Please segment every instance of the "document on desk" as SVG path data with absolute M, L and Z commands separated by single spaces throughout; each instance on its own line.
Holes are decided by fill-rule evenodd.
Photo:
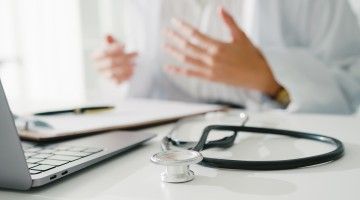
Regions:
M 51 128 L 36 128 L 18 132 L 21 138 L 28 140 L 41 141 L 47 141 L 54 140 L 86 134 L 97 133 L 105 131 L 142 127 L 144 126 L 176 120 L 185 117 L 215 111 L 224 110 L 222 106 L 208 104 L 188 103 L 170 101 L 141 99 L 126 99 L 117 104 L 113 110 L 91 114 L 64 114 L 44 116 L 33 116 L 33 120 L 39 120 L 51 125 Z

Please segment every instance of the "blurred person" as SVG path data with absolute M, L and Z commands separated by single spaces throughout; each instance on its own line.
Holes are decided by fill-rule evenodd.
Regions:
M 297 112 L 340 113 L 355 113 L 360 103 L 360 32 L 356 18 L 346 0 L 295 0 L 291 1 L 281 0 L 184 0 L 180 1 L 172 0 L 133 0 L 125 2 L 124 17 L 125 33 L 124 44 L 110 35 L 106 37 L 106 46 L 95 54 L 95 62 L 100 71 L 108 73 L 117 83 L 130 82 L 130 96 L 199 102 L 219 102 L 241 106 L 253 110 L 261 110 L 275 108 L 281 108 Z

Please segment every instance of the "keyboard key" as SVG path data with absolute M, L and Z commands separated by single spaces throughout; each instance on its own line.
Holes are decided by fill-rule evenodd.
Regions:
M 27 163 L 36 163 L 41 161 L 45 159 L 32 158 L 28 158 L 27 160 L 26 158 Z
M 34 170 L 30 170 L 30 174 L 32 175 L 41 173 L 41 171 Z
M 95 153 L 99 152 L 103 150 L 102 148 L 88 148 L 82 151 L 84 152 L 91 153 Z
M 36 153 L 34 152 L 26 152 L 24 153 L 26 158 L 30 157 L 34 155 L 36 155 Z
M 48 158 L 49 159 L 56 160 L 69 161 L 73 161 L 81 158 L 82 157 L 73 156 L 59 155 L 55 155 Z
M 42 148 L 37 147 L 33 147 L 25 150 L 27 151 L 25 152 L 36 152 L 42 150 Z
M 37 155 L 33 155 L 32 158 L 46 159 L 47 158 L 51 156 L 53 154 L 35 154 Z
M 54 153 L 56 150 L 54 149 L 44 149 L 39 151 L 36 153 L 50 154 Z
M 57 151 L 55 152 L 54 153 L 54 154 L 59 155 L 67 155 L 72 156 L 85 157 L 91 154 L 92 153 L 80 152 L 64 151 Z
M 29 169 L 30 168 L 34 167 L 40 164 L 27 163 Z
M 50 165 L 54 166 L 58 166 L 68 163 L 68 161 L 52 160 L 49 159 L 39 162 L 39 164 Z
M 66 150 L 72 148 L 71 146 L 58 146 L 53 149 L 55 149 L 61 151 Z
M 48 165 L 39 165 L 30 169 L 40 171 L 46 171 L 51 169 L 55 167 L 56 166 Z
M 22 142 L 21 145 L 23 149 L 28 149 L 35 146 L 35 145 L 27 143 Z
M 68 151 L 72 151 L 79 152 L 87 149 L 87 147 L 73 147 L 68 149 L 66 150 Z

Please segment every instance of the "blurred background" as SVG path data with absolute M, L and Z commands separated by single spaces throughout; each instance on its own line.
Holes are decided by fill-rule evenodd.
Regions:
M 16 112 L 29 112 L 37 110 L 52 109 L 59 107 L 75 106 L 87 102 L 113 102 L 124 98 L 127 89 L 126 85 L 117 85 L 103 76 L 98 74 L 92 65 L 91 56 L 94 50 L 100 47 L 103 42 L 105 34 L 112 33 L 118 38 L 122 38 L 124 29 L 121 18 L 123 0 L 0 0 L 0 76 L 12 109 Z M 355 12 L 360 20 L 360 0 L 349 0 Z

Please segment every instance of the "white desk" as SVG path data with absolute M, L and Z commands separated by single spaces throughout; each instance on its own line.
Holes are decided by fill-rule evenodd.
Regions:
M 197 165 L 192 168 L 197 175 L 194 181 L 182 184 L 175 184 L 161 183 L 159 174 L 164 168 L 150 163 L 149 159 L 152 154 L 158 152 L 160 138 L 170 129 L 171 125 L 157 127 L 146 130 L 158 133 L 160 136 L 134 151 L 116 157 L 45 187 L 27 192 L 21 192 L 6 190 L 0 190 L 0 200 L 15 199 L 25 199 L 30 200 L 41 199 L 97 199 L 101 200 L 112 199 L 146 199 L 150 200 L 171 199 L 177 199 L 181 200 L 188 199 L 244 200 L 255 199 L 290 199 L 294 200 L 315 199 L 324 199 L 328 200 L 335 199 L 359 199 L 360 175 L 360 118 L 339 116 L 301 115 L 287 115 L 279 113 L 268 113 L 266 114 L 252 114 L 249 123 L 253 125 L 262 125 L 278 128 L 286 128 L 307 131 L 317 132 L 336 137 L 344 142 L 347 154 L 339 161 L 325 165 L 308 168 L 292 170 L 259 172 L 255 171 L 231 170 L 222 170 L 202 167 Z M 272 148 L 262 147 L 253 155 L 272 155 L 273 151 L 285 155 L 283 150 L 279 149 L 283 145 L 277 145 L 278 140 L 273 140 Z M 292 151 L 305 152 L 310 149 L 301 149 L 299 143 L 292 140 L 291 144 L 286 147 Z M 266 144 L 263 139 L 261 144 Z

